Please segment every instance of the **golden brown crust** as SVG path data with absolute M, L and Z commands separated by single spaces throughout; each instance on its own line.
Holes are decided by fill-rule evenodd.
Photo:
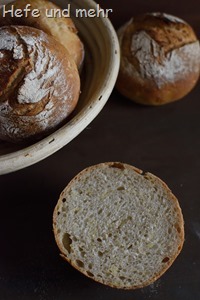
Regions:
M 177 80 L 174 84 L 172 83 L 166 83 L 161 89 L 154 85 L 151 81 L 147 81 L 142 82 L 133 76 L 131 76 L 124 71 L 120 71 L 118 77 L 117 81 L 116 86 L 118 90 L 121 94 L 139 104 L 146 105 L 154 105 L 152 106 L 162 105 L 173 102 L 182 98 L 188 94 L 192 90 L 196 84 L 198 80 L 199 76 L 197 73 L 191 74 L 186 75 L 184 79 Z
M 2 10 L 0 10 L 0 26 L 9 25 L 21 25 L 30 26 L 42 30 L 53 37 L 67 49 L 75 61 L 79 70 L 81 67 L 83 62 L 84 56 L 84 48 L 83 44 L 77 34 L 77 30 L 71 18 L 65 17 L 59 17 L 58 14 L 54 17 L 47 17 L 46 12 L 46 8 L 49 13 L 54 10 L 61 10 L 58 6 L 51 2 L 47 0 L 29 0 L 28 2 L 25 0 L 19 0 L 10 3 L 6 5 L 6 9 L 9 9 L 13 4 L 16 9 L 23 9 L 26 7 L 27 3 L 31 5 L 30 8 L 33 9 L 38 9 L 40 13 L 40 17 L 34 17 L 29 13 L 27 17 L 13 17 L 12 18 L 10 14 L 6 14 L 6 18 L 2 16 Z
M 116 285 L 111 282 L 104 282 L 103 277 L 101 282 L 101 280 L 97 280 L 94 276 L 89 276 L 88 272 L 82 268 L 79 268 L 75 261 L 70 260 L 65 253 L 63 246 L 58 236 L 57 227 L 56 222 L 57 224 L 57 216 L 58 212 L 62 210 L 62 204 L 63 198 L 67 191 L 70 190 L 72 185 L 77 181 L 81 180 L 82 175 L 91 171 L 92 170 L 108 166 L 112 168 L 127 169 L 133 170 L 150 181 L 154 184 L 159 186 L 162 185 L 163 189 L 167 193 L 169 197 L 168 196 L 169 201 L 174 201 L 176 206 L 176 214 L 178 215 L 177 226 L 177 231 L 179 235 L 179 243 L 177 246 L 177 250 L 171 258 L 163 264 L 162 270 L 158 273 L 152 276 L 153 277 L 141 285 L 126 287 L 122 288 L 124 289 L 131 290 L 135 289 L 142 288 L 154 282 L 162 276 L 169 268 L 180 253 L 182 249 L 184 241 L 184 221 L 183 217 L 182 212 L 177 199 L 172 193 L 168 186 L 159 178 L 151 173 L 145 172 L 131 165 L 125 163 L 117 162 L 104 162 L 106 163 L 101 163 L 87 168 L 83 170 L 74 177 L 69 183 L 60 196 L 57 204 L 54 210 L 53 217 L 53 229 L 56 242 L 61 252 L 61 257 L 69 263 L 76 269 L 81 272 L 88 277 L 99 283 L 108 285 L 113 288 L 121 289 L 121 287 Z
M 0 28 L 0 112 L 0 138 L 4 140 L 15 142 L 30 139 L 41 138 L 57 128 L 75 108 L 80 94 L 80 80 L 77 68 L 73 60 L 64 47 L 60 44 L 55 42 L 53 38 L 42 31 L 34 28 L 23 26 L 6 26 Z
M 139 16 L 131 20 L 119 29 L 118 34 L 121 50 L 121 62 L 118 80 L 116 85 L 118 90 L 125 96 L 138 103 L 148 105 L 159 105 L 171 102 L 180 99 L 190 92 L 195 85 L 199 77 L 200 66 L 199 62 L 200 56 L 200 49 L 198 40 L 192 28 L 185 22 L 175 17 L 164 14 L 153 13 Z

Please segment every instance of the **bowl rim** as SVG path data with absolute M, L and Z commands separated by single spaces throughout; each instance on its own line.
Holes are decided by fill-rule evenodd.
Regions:
M 93 121 L 103 108 L 107 101 L 113 89 L 118 76 L 120 61 L 120 49 L 117 34 L 109 18 L 100 17 L 97 18 L 100 19 L 107 31 L 111 40 L 111 58 L 109 61 L 109 66 L 106 68 L 113 71 L 108 72 L 104 80 L 95 97 L 85 109 L 81 109 L 73 118 L 60 128 L 46 137 L 39 141 L 19 150 L 6 154 L 0 155 L 0 175 L 7 174 L 30 166 L 44 159 L 53 154 L 65 146 L 77 136 Z M 87 0 L 87 4 L 92 8 L 98 4 L 92 0 Z M 81 0 L 81 4 L 86 1 Z M 75 3 L 80 0 L 74 0 Z

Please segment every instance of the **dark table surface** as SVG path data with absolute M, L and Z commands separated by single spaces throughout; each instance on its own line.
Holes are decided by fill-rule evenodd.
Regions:
M 144 300 L 148 299 L 157 300 L 200 300 L 200 177 L 199 173 L 200 159 L 200 83 L 183 99 L 171 104 L 160 107 L 145 107 L 137 105 L 123 97 L 114 89 L 105 107 L 94 121 L 77 137 L 69 144 L 59 151 L 46 159 L 28 168 L 0 177 L 0 192 L 1 206 L 0 229 L 0 300 L 77 300 L 84 299 L 101 300 Z M 167 183 L 179 200 L 185 218 L 185 240 L 184 247 L 180 255 L 170 269 L 154 284 L 141 290 L 127 291 L 113 289 L 99 284 L 84 276 L 64 262 L 60 257 L 58 249 L 55 243 L 52 228 L 52 214 L 60 193 L 72 177 L 84 168 L 90 165 L 107 161 L 121 161 L 132 164 L 139 168 L 151 172 L 160 177 Z M 113 13 L 109 16 L 116 29 L 132 16 L 146 11 L 161 11 L 176 15 L 184 19 L 194 27 L 198 36 L 200 36 L 200 27 L 199 4 L 197 0 L 184 1 L 166 0 L 159 1 L 147 0 L 124 1 L 109 0 L 97 2 L 105 8 L 113 8 Z

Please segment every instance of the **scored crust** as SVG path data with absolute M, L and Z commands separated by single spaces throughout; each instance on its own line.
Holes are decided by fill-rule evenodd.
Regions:
M 5 26 L 0 28 L 0 120 L 1 124 L 0 131 L 0 139 L 14 142 L 39 139 L 45 136 L 60 126 L 75 108 L 79 98 L 80 92 L 80 78 L 76 64 L 67 51 L 61 44 L 55 42 L 53 38 L 42 31 L 38 29 L 26 26 Z
M 15 9 L 24 9 L 28 3 L 31 9 L 38 9 L 40 13 L 40 17 L 33 17 L 29 13 L 27 17 L 12 17 L 8 13 L 4 18 L 2 15 L 2 11 L 0 8 L 0 26 L 11 25 L 21 25 L 30 26 L 42 30 L 48 34 L 52 36 L 60 43 L 65 47 L 73 58 L 79 70 L 82 66 L 84 57 L 84 46 L 78 35 L 78 32 L 76 28 L 74 23 L 71 18 L 62 16 L 60 18 L 58 14 L 53 17 L 46 17 L 46 9 L 49 13 L 52 11 L 57 11 L 62 9 L 50 1 L 46 0 L 29 0 L 27 3 L 27 0 L 18 0 L 10 3 L 6 5 L 6 9 L 10 9 L 11 5 L 14 5 Z
M 121 51 L 121 61 L 119 74 L 116 86 L 120 93 L 132 100 L 141 104 L 150 105 L 160 105 L 174 101 L 183 98 L 186 94 L 190 92 L 197 82 L 199 77 L 200 67 L 199 61 L 200 59 L 200 51 L 199 42 L 191 26 L 182 20 L 167 14 L 155 13 L 149 13 L 133 18 L 118 30 L 118 34 Z
M 132 166 L 123 163 L 115 162 L 109 162 L 100 164 L 87 168 L 74 177 L 61 194 L 57 204 L 54 211 L 53 218 L 53 228 L 56 242 L 61 252 L 61 256 L 67 261 L 75 268 L 87 276 L 98 282 L 108 285 L 112 287 L 126 289 L 132 289 L 141 288 L 148 285 L 152 283 L 160 277 L 172 264 L 180 252 L 182 248 L 184 241 L 184 223 L 182 213 L 177 199 L 172 193 L 164 182 L 157 177 L 148 172 L 146 173 Z M 77 186 L 85 175 L 92 176 L 94 177 L 94 171 L 103 169 L 101 168 L 116 168 L 120 170 L 127 170 L 131 172 L 136 173 L 143 177 L 153 185 L 151 186 L 157 186 L 161 187 L 166 194 L 169 201 L 174 205 L 176 212 L 176 223 L 178 235 L 176 248 L 170 258 L 166 256 L 166 260 L 163 264 L 161 269 L 157 273 L 152 272 L 152 275 L 146 280 L 139 284 L 117 284 L 115 281 L 97 277 L 91 272 L 93 271 L 87 269 L 87 267 L 83 266 L 81 261 L 79 261 L 80 257 L 76 257 L 77 253 L 72 259 L 70 256 L 70 249 L 73 237 L 70 238 L 69 231 L 67 235 L 68 239 L 69 240 L 65 240 L 66 245 L 63 244 L 64 239 L 62 239 L 64 232 L 64 227 L 60 224 L 67 222 L 67 217 L 68 213 L 65 205 L 70 199 L 73 188 Z M 62 214 L 64 219 L 60 219 Z M 116 272 L 116 277 L 119 276 Z M 106 263 L 104 266 L 106 270 Z M 97 200 L 98 198 L 98 192 L 97 194 Z M 95 259 L 95 255 L 93 258 Z M 92 253 L 92 247 L 91 250 Z

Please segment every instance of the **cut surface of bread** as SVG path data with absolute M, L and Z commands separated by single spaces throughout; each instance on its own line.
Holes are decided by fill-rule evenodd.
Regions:
M 102 163 L 85 169 L 72 180 L 63 191 L 55 208 L 53 218 L 53 227 L 56 241 L 63 257 L 73 266 L 87 276 L 99 282 L 116 288 L 129 289 L 141 288 L 152 283 L 167 270 L 181 251 L 184 240 L 184 223 L 182 213 L 178 201 L 167 186 L 157 177 L 149 173 L 145 173 L 134 167 L 123 163 L 112 162 Z

